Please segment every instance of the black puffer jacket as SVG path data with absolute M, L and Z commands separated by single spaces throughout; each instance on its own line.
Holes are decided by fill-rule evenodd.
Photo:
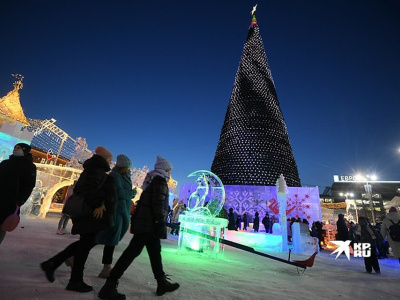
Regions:
M 165 207 L 165 201 L 168 201 L 168 186 L 165 178 L 156 175 L 151 180 L 147 188 L 143 191 L 137 204 L 136 210 L 131 219 L 131 233 L 148 233 L 153 234 L 161 238 L 166 227 L 164 219 Z
M 15 212 L 16 208 L 16 205 L 21 206 L 27 201 L 36 183 L 36 167 L 33 163 L 32 155 L 30 153 L 20 157 L 11 155 L 9 159 L 5 160 L 0 163 L 0 225 L 6 217 Z
M 109 165 L 104 158 L 98 155 L 94 155 L 83 164 L 84 169 L 74 189 L 74 193 L 84 196 L 86 203 L 93 209 L 100 207 L 104 204 L 106 208 L 102 218 L 98 219 L 95 218 L 91 215 L 87 217 L 77 218 L 73 218 L 72 234 L 82 234 L 98 232 L 111 226 L 116 207 L 117 199 L 117 192 L 113 178 L 105 173 L 110 170 Z
M 345 219 L 343 214 L 339 214 L 338 216 L 337 227 L 337 240 L 339 240 L 344 241 L 349 240 L 348 228 L 347 227 Z

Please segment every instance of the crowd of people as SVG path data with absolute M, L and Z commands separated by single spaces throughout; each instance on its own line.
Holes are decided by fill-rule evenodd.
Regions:
M 72 267 L 69 283 L 65 286 L 67 290 L 83 293 L 93 291 L 93 287 L 85 283 L 83 278 L 85 265 L 90 251 L 95 245 L 104 245 L 102 262 L 103 268 L 98 277 L 107 278 L 105 283 L 98 294 L 99 299 L 116 300 L 126 299 L 125 295 L 118 292 L 117 288 L 119 280 L 133 261 L 142 251 L 145 246 L 149 254 L 152 270 L 157 283 L 156 295 L 161 296 L 167 292 L 171 292 L 179 288 L 179 284 L 170 282 L 164 271 L 162 263 L 160 239 L 166 237 L 166 212 L 169 201 L 168 183 L 173 165 L 163 157 L 158 156 L 153 170 L 148 173 L 144 181 L 142 194 L 137 202 L 136 209 L 132 209 L 132 200 L 138 191 L 132 186 L 130 170 L 133 162 L 125 155 L 121 154 L 117 156 L 116 163 L 111 171 L 110 166 L 113 155 L 108 149 L 102 146 L 97 146 L 94 155 L 83 163 L 83 171 L 77 181 L 69 188 L 66 199 L 72 195 L 82 198 L 85 208 L 80 216 L 72 217 L 72 228 L 71 233 L 79 235 L 79 239 L 68 246 L 63 250 L 39 265 L 50 283 L 55 281 L 55 272 L 60 265 L 64 263 Z M 31 147 L 23 142 L 14 146 L 13 153 L 9 159 L 0 162 L 0 244 L 3 240 L 7 231 L 11 231 L 8 224 L 10 217 L 19 216 L 19 209 L 28 199 L 36 183 L 36 168 L 30 153 Z M 129 228 L 129 224 L 134 235 L 128 246 L 112 268 L 114 250 Z M 66 214 L 62 214 L 56 233 L 61 235 L 69 233 L 66 229 L 70 216 Z
M 119 280 L 133 261 L 142 251 L 145 246 L 149 255 L 152 270 L 157 283 L 156 295 L 160 295 L 179 289 L 179 284 L 170 282 L 163 270 L 160 239 L 165 239 L 167 235 L 166 223 L 170 225 L 171 234 L 179 234 L 179 217 L 186 209 L 186 205 L 177 199 L 173 200 L 173 208 L 169 207 L 169 192 L 167 183 L 171 176 L 172 163 L 158 155 L 153 171 L 148 172 L 142 187 L 143 191 L 136 206 L 133 206 L 132 201 L 138 191 L 132 186 L 130 170 L 133 162 L 124 154 L 117 155 L 116 163 L 111 171 L 110 166 L 113 154 L 103 146 L 98 146 L 95 150 L 95 154 L 84 162 L 83 171 L 78 180 L 68 189 L 67 198 L 72 195 L 80 195 L 90 209 L 87 215 L 72 218 L 72 234 L 79 234 L 80 238 L 60 252 L 39 265 L 49 282 L 54 282 L 56 269 L 64 262 L 71 267 L 71 277 L 65 289 L 82 293 L 89 292 L 94 289 L 83 281 L 85 264 L 91 249 L 97 245 L 104 245 L 102 262 L 103 268 L 98 276 L 107 280 L 98 294 L 99 299 L 126 299 L 125 295 L 118 292 L 117 288 Z M 33 163 L 30 146 L 23 143 L 16 144 L 10 159 L 0 162 L 0 244 L 6 235 L 8 217 L 19 213 L 19 209 L 27 200 L 35 185 L 36 179 L 36 168 Z M 379 260 L 388 256 L 391 247 L 393 256 L 400 259 L 400 240 L 392 234 L 394 224 L 400 224 L 400 215 L 396 208 L 392 207 L 383 222 L 372 226 L 367 218 L 360 217 L 357 224 L 347 221 L 343 214 L 339 214 L 336 224 L 337 232 L 336 240 L 350 241 L 352 246 L 356 243 L 369 243 L 371 247 L 371 255 L 364 258 L 366 271 L 380 273 Z M 260 232 L 260 217 L 258 212 L 253 215 L 245 213 L 241 215 L 234 213 L 233 208 L 229 208 L 229 214 L 224 207 L 217 217 L 228 219 L 228 230 L 247 230 L 252 221 L 254 232 Z M 288 222 L 288 240 L 291 241 L 291 229 L 294 222 L 300 222 L 306 227 L 310 235 L 318 238 L 321 250 L 324 242 L 323 222 L 314 221 L 310 229 L 307 219 L 291 218 Z M 130 227 L 134 235 L 129 244 L 112 268 L 114 250 Z M 274 224 L 278 222 L 277 217 L 267 212 L 261 221 L 266 233 L 272 233 Z M 67 234 L 66 227 L 70 217 L 63 213 L 58 225 L 57 234 Z
M 396 226 L 396 225 L 400 226 L 400 215 L 396 207 L 391 207 L 385 218 L 384 218 L 382 222 L 377 222 L 374 226 L 370 223 L 368 218 L 359 216 L 357 224 L 352 221 L 348 222 L 345 218 L 343 214 L 339 214 L 336 224 L 337 230 L 336 240 L 349 241 L 354 250 L 354 243 L 368 243 L 370 246 L 370 256 L 364 256 L 364 264 L 367 273 L 372 273 L 372 270 L 379 274 L 381 272 L 379 264 L 379 259 L 388 258 L 390 248 L 392 251 L 392 255 L 400 261 L 400 240 L 395 239 L 392 235 L 395 229 L 392 225 Z
M 233 211 L 233 208 L 229 208 L 229 213 L 227 214 L 228 224 L 228 230 L 233 230 L 238 231 L 240 230 L 247 231 L 250 223 L 253 223 L 253 232 L 260 232 L 260 217 L 258 212 L 256 211 L 253 219 L 252 215 L 245 213 L 243 215 L 237 214 Z M 261 221 L 261 223 L 264 227 L 264 231 L 267 233 L 272 233 L 273 224 L 279 222 L 274 214 L 270 219 L 269 213 L 267 212 Z

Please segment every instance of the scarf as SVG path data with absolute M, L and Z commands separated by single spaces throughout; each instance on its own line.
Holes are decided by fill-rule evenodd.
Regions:
M 142 190 L 145 190 L 150 183 L 153 177 L 156 176 L 160 176 L 166 179 L 167 183 L 169 181 L 170 177 L 170 176 L 165 170 L 161 169 L 155 169 L 155 170 L 148 172 L 144 181 L 142 188 Z

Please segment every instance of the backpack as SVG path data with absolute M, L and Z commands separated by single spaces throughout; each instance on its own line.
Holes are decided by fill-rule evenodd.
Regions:
M 396 223 L 389 219 L 391 221 L 392 225 L 388 228 L 389 234 L 392 240 L 398 242 L 400 242 L 400 220 Z

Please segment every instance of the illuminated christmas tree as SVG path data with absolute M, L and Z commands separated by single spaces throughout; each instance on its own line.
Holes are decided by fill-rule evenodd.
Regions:
M 255 15 L 252 20 L 236 76 L 215 156 L 211 169 L 226 185 L 249 185 L 274 186 L 279 176 L 283 174 L 288 186 L 301 186 L 297 167 L 289 140 L 287 129 L 279 103 Z

